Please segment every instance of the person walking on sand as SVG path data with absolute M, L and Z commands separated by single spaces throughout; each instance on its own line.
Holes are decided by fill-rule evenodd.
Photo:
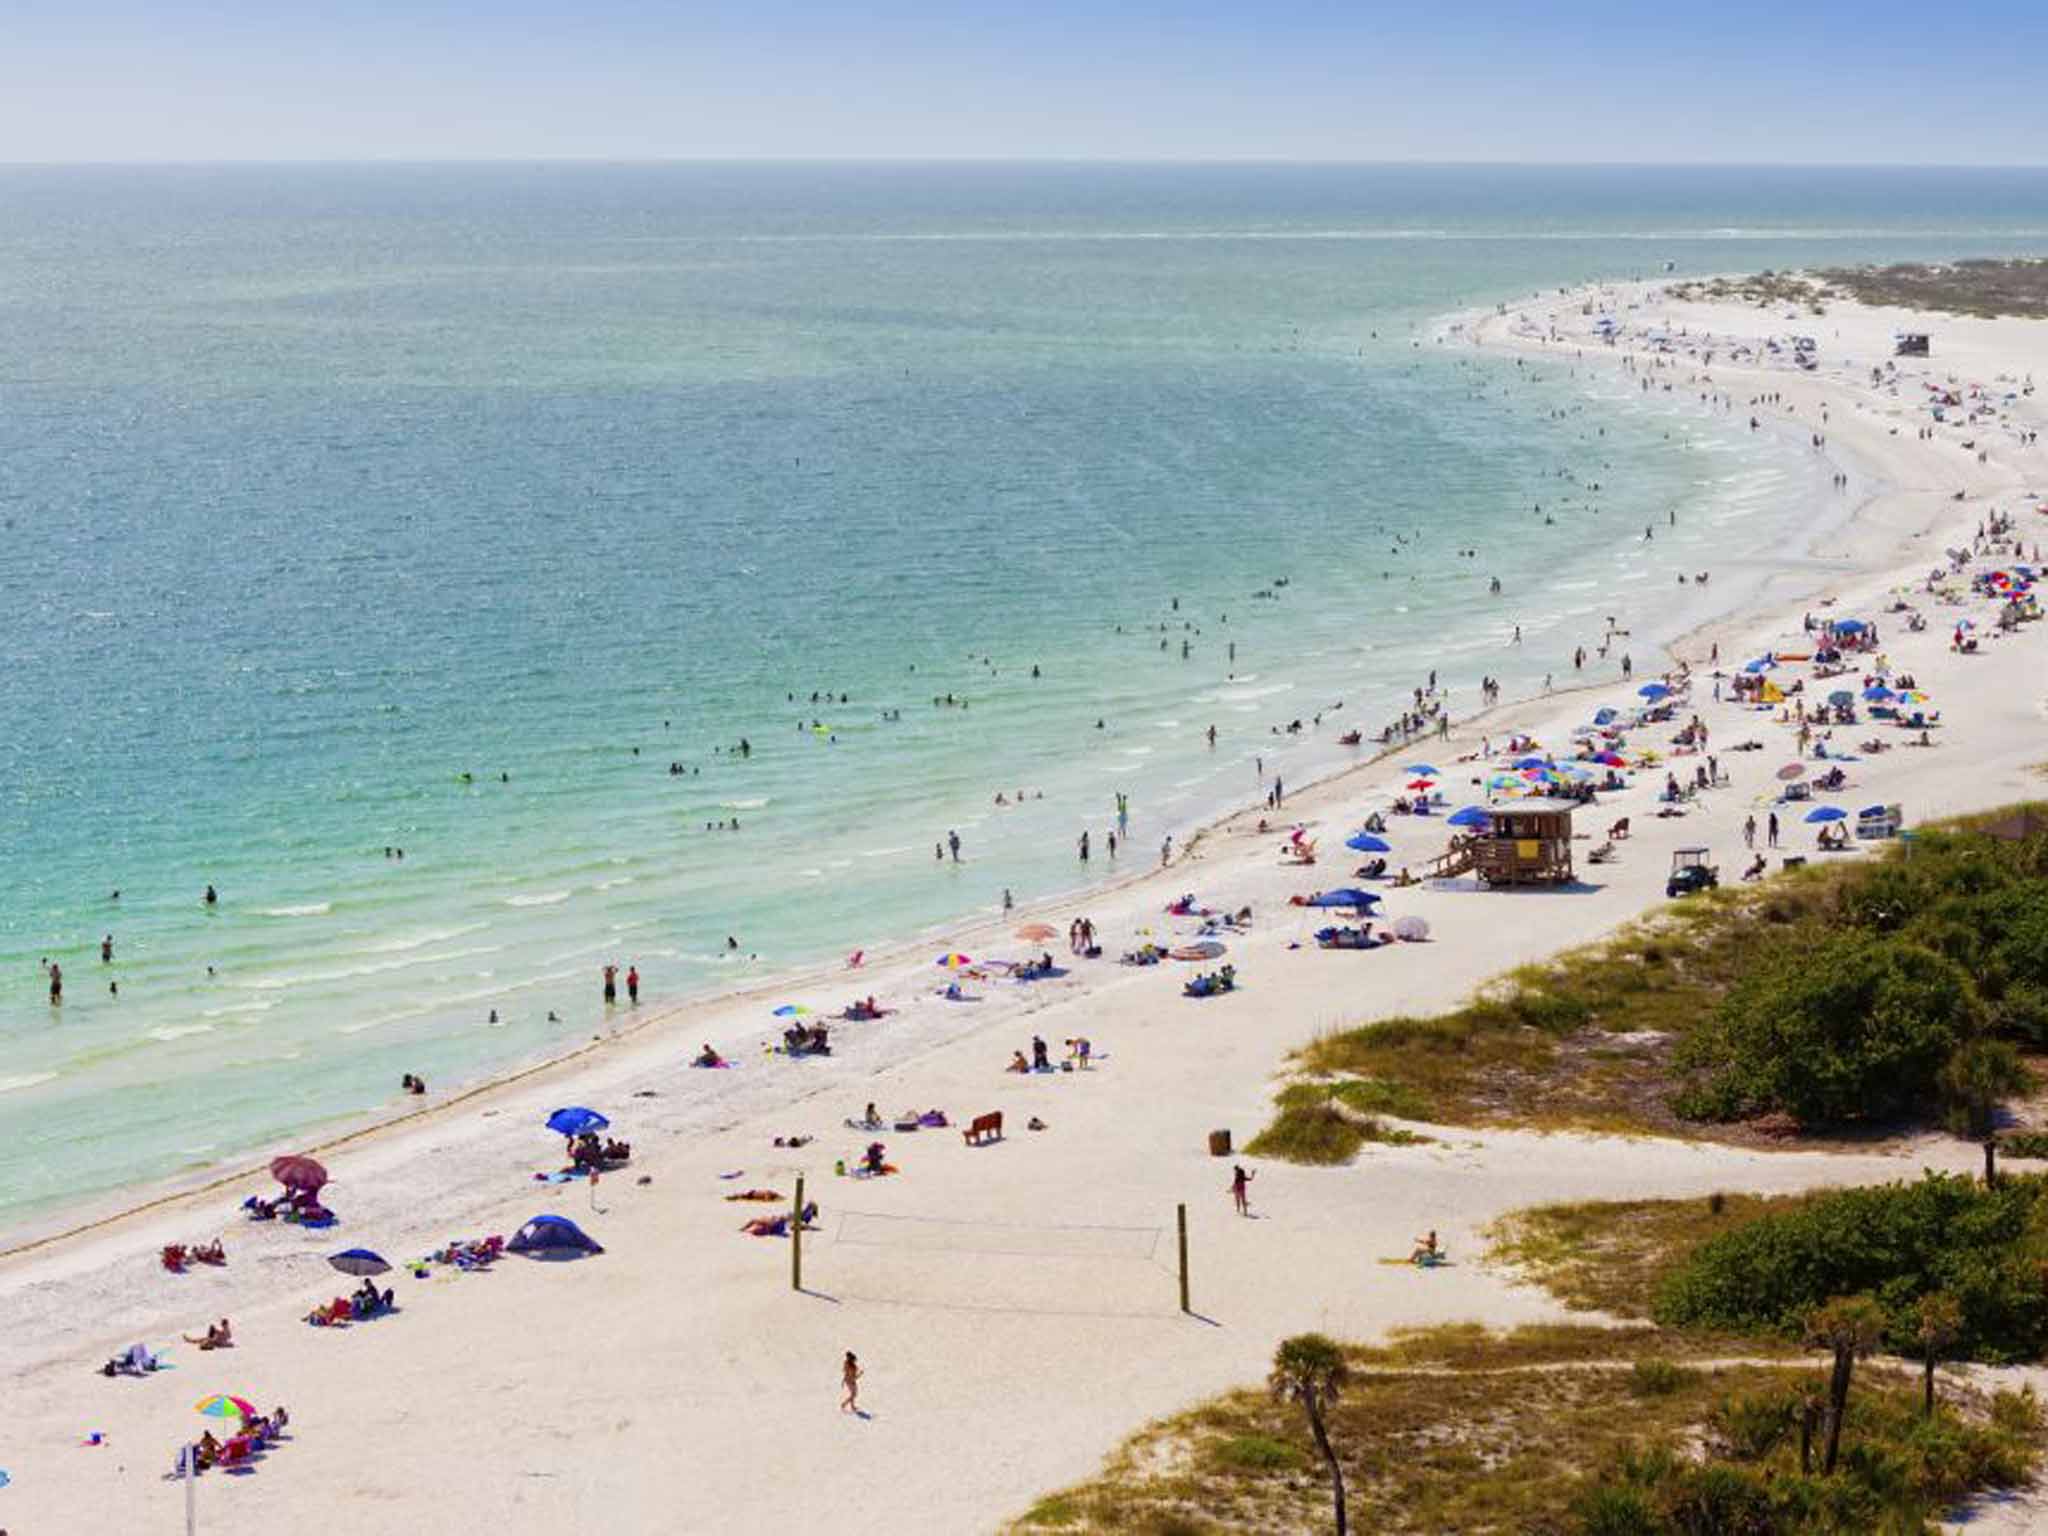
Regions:
M 1163 840 L 1161 848 L 1161 867 L 1167 866 L 1170 862 L 1172 850 L 1172 837 L 1169 833 Z
M 616 1002 L 616 988 L 617 968 L 615 964 L 605 964 L 602 969 L 602 994 L 603 1002 L 608 1005 Z
M 859 1384 L 864 1374 L 857 1360 L 855 1353 L 849 1350 L 845 1353 L 842 1369 L 842 1381 L 844 1395 L 841 1406 L 841 1411 L 859 1413 L 858 1404 Z
M 1753 849 L 1757 827 L 1756 819 L 1752 813 L 1746 819 L 1743 831 L 1746 847 Z
M 1242 1217 L 1249 1217 L 1248 1187 L 1254 1175 L 1241 1165 L 1234 1165 L 1232 1178 L 1229 1190 L 1237 1213 Z
M 1779 846 L 1780 836 L 1780 828 L 1778 816 L 1775 812 L 1771 812 L 1768 817 L 1767 834 L 1769 847 L 1774 849 Z

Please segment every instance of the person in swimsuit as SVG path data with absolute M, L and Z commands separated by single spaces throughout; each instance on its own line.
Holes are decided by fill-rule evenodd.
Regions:
M 48 968 L 50 1001 L 52 1005 L 61 1005 L 63 985 L 61 967 L 57 962 L 51 962 Z
M 612 964 L 608 964 L 603 967 L 603 984 L 602 988 L 603 1000 L 608 1005 L 616 1002 L 616 988 L 617 966 Z
M 1255 1175 L 1239 1165 L 1234 1165 L 1230 1190 L 1237 1213 L 1245 1217 L 1249 1217 L 1248 1190 L 1249 1184 Z
M 639 975 L 636 965 L 629 966 L 626 977 L 626 984 L 630 1003 L 637 1005 L 639 986 Z
M 842 1381 L 844 1392 L 842 1412 L 859 1412 L 857 1401 L 860 1381 L 863 1374 L 854 1352 L 846 1351 L 842 1368 Z

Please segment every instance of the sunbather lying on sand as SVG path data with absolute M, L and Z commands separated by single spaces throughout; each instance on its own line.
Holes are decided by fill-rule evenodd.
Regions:
M 100 1369 L 101 1374 L 109 1378 L 128 1375 L 140 1376 L 152 1373 L 159 1369 L 160 1363 L 156 1355 L 149 1351 L 145 1345 L 138 1343 L 122 1354 L 109 1359 Z
M 757 1188 L 730 1194 L 723 1198 L 728 1202 L 777 1202 L 784 1198 L 779 1192 L 764 1188 Z
M 185 1342 L 193 1343 L 203 1350 L 211 1350 L 233 1346 L 233 1342 L 230 1321 L 223 1317 L 218 1324 L 208 1326 L 203 1336 L 183 1335 Z

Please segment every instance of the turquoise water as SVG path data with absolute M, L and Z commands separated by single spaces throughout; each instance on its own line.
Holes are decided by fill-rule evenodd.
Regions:
M 1588 277 L 2026 250 L 2048 232 L 2048 174 L 1561 171 L 1240 167 L 398 167 L 0 170 L 0 532 L 0 850 L 0 1218 L 189 1168 L 388 1102 L 403 1070 L 448 1087 L 588 1036 L 604 960 L 637 961 L 655 1003 L 944 924 L 1101 878 L 1115 792 L 1133 796 L 1132 858 L 1257 793 L 1253 754 L 1297 782 L 1346 759 L 1337 732 L 1379 727 L 1432 666 L 1468 705 L 1482 671 L 1526 692 L 1609 612 L 1669 631 L 1672 570 L 1731 567 L 1730 553 L 1835 503 L 1809 454 L 1619 392 L 1597 420 L 1572 380 L 1412 344 L 1443 311 Z M 1343 702 L 1299 742 L 1268 731 Z M 45 1002 L 44 957 L 67 974 L 62 1010 Z M 965 843 L 959 866 L 931 854 L 949 828 Z

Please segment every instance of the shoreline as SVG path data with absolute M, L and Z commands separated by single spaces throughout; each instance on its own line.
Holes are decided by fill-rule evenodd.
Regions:
M 1302 819 L 1326 837 L 1382 798 L 1390 758 L 1476 751 L 1481 734 L 1566 731 L 1587 693 L 1632 694 L 1633 685 L 1608 675 L 1461 718 L 1448 738 L 1393 744 L 1291 792 L 1272 834 L 1256 833 L 1257 805 L 1205 823 L 1167 869 L 1136 867 L 1104 886 L 948 931 L 970 946 L 1034 918 L 1098 917 L 1112 954 L 1126 934 L 1168 929 L 1158 898 L 1187 889 L 1256 906 L 1255 932 L 1231 943 L 1249 985 L 1239 997 L 1195 1004 L 1177 996 L 1184 971 L 1077 965 L 1068 980 L 988 991 L 980 1010 L 936 1002 L 923 939 L 873 955 L 860 973 L 819 968 L 663 1009 L 560 1057 L 319 1143 L 347 1152 L 335 1178 L 342 1233 L 235 1226 L 231 1269 L 167 1287 L 148 1245 L 215 1222 L 208 1202 L 261 1173 L 243 1168 L 0 1253 L 0 1284 L 23 1324 L 6 1347 L 33 1427 L 84 1395 L 147 1464 L 175 1417 L 146 1384 L 110 1400 L 79 1379 L 81 1358 L 230 1307 L 243 1341 L 231 1373 L 253 1393 L 288 1393 L 306 1435 L 254 1480 L 202 1490 L 240 1528 L 293 1517 L 319 1489 L 379 1530 L 409 1528 L 456 1509 L 497 1514 L 523 1530 L 616 1493 L 624 1529 L 674 1529 L 672 1511 L 753 1508 L 761 1518 L 879 1530 L 907 1502 L 952 1528 L 986 1529 L 1116 1444 L 1123 1429 L 1256 1373 L 1277 1329 L 1314 1326 L 1365 1337 L 1422 1318 L 1548 1319 L 1558 1308 L 1477 1264 L 1429 1278 L 1353 1271 L 1359 1235 L 1438 1225 L 1462 1252 L 1496 1209 L 1547 1198 L 1896 1178 L 1923 1164 L 1973 1167 L 1976 1149 L 1935 1137 L 1869 1154 L 1752 1150 L 1613 1138 L 1438 1128 L 1430 1145 L 1372 1149 L 1347 1169 L 1265 1166 L 1253 1200 L 1278 1219 L 1232 1224 L 1197 1206 L 1197 1306 L 1219 1326 L 1191 1332 L 1142 1269 L 956 1254 L 942 1262 L 844 1241 L 848 1216 L 1021 1223 L 1157 1220 L 1223 1175 L 1198 1142 L 1202 1128 L 1262 1125 L 1287 1051 L 1337 1023 L 1448 1006 L 1515 964 L 1589 939 L 1661 902 L 1664 846 L 1701 828 L 1646 819 L 1652 773 L 1602 805 L 1645 812 L 1627 859 L 1580 890 L 1536 896 L 1423 886 L 1388 898 L 1431 921 L 1434 941 L 1361 958 L 1293 948 L 1309 924 L 1284 906 L 1285 893 L 1338 875 L 1276 868 L 1278 829 Z M 554 1203 L 582 1218 L 582 1196 L 534 1189 L 528 1173 L 552 1138 L 516 1115 L 569 1091 L 618 1114 L 652 1191 L 607 1179 L 601 1234 L 612 1254 L 569 1272 L 536 1265 L 406 1287 L 407 1315 L 330 1340 L 309 1340 L 297 1310 L 324 1284 L 323 1249 L 368 1240 L 393 1256 Z M 1872 760 L 1911 820 L 2015 797 L 2040 749 L 2032 633 L 1943 660 L 1939 625 L 1894 647 L 1926 671 L 1952 716 L 1945 751 Z M 1952 503 L 1883 470 L 1933 456 L 1917 443 L 1890 455 L 1875 422 L 1828 446 L 1867 445 L 1881 490 L 1829 535 L 1877 545 L 1852 567 L 1813 573 L 1795 556 L 1790 586 L 1687 629 L 1660 650 L 1749 636 L 1766 646 L 1805 591 L 1861 603 L 1912 577 L 1911 551 L 1933 528 L 1965 527 L 2012 487 Z M 853 990 L 902 1004 L 884 1024 L 843 1029 L 829 1063 L 739 1060 L 739 1072 L 690 1075 L 669 1038 L 692 1016 L 709 1038 L 761 994 Z M 848 1137 L 829 1128 L 863 1099 L 1042 1114 L 1050 1129 L 968 1155 L 949 1136 L 899 1138 L 906 1177 L 859 1187 L 829 1174 Z M 769 1250 L 737 1236 L 713 1180 L 737 1165 L 769 1183 L 808 1170 L 827 1213 L 816 1265 L 833 1305 L 791 1299 Z M 818 1423 L 815 1478 L 764 1494 L 760 1457 L 811 1422 L 808 1380 L 835 1349 L 857 1346 L 877 1370 L 883 1419 L 847 1436 Z M 554 1488 L 494 1490 L 449 1474 L 459 1457 L 481 1467 L 550 1466 L 558 1415 L 627 1414 L 609 1440 L 634 1473 L 587 1472 Z M 1107 1049 L 1094 1073 L 1005 1079 L 999 1062 L 1027 1031 L 1086 1033 Z M 594 1376 L 535 1409 L 469 1417 L 458 1409 L 573 1357 Z M 440 1433 L 372 1438 L 379 1382 L 395 1369 L 429 1386 L 415 1423 Z M 1774 760 L 1756 753 L 1730 765 L 1737 782 L 1700 809 L 1725 837 Z M 78 1456 L 60 1435 L 17 1428 L 7 1464 L 55 1477 Z M 637 1410 L 680 1374 L 705 1386 L 652 1426 Z M 977 1456 L 991 1409 L 1018 1439 L 1013 1457 Z M 1693 709 L 1762 735 L 1770 726 L 1694 692 Z M 1124 1366 L 1118 1391 L 1079 1392 L 1105 1357 Z M 578 1294 L 577 1328 L 523 1326 Z M 764 1151 L 771 1133 L 815 1132 L 814 1152 Z M 1564 308 L 1597 285 L 1508 310 Z M 688 1467 L 660 1451 L 679 1440 L 704 1456 Z M 106 1481 L 129 1497 L 166 1500 L 172 1492 Z M 1831 376 L 1794 382 L 1800 394 L 1837 391 Z M 111 1471 L 62 1473 L 81 1490 Z M 1443 791 L 1466 799 L 1462 762 Z M 1271 1286 L 1278 1265 L 1301 1283 Z

